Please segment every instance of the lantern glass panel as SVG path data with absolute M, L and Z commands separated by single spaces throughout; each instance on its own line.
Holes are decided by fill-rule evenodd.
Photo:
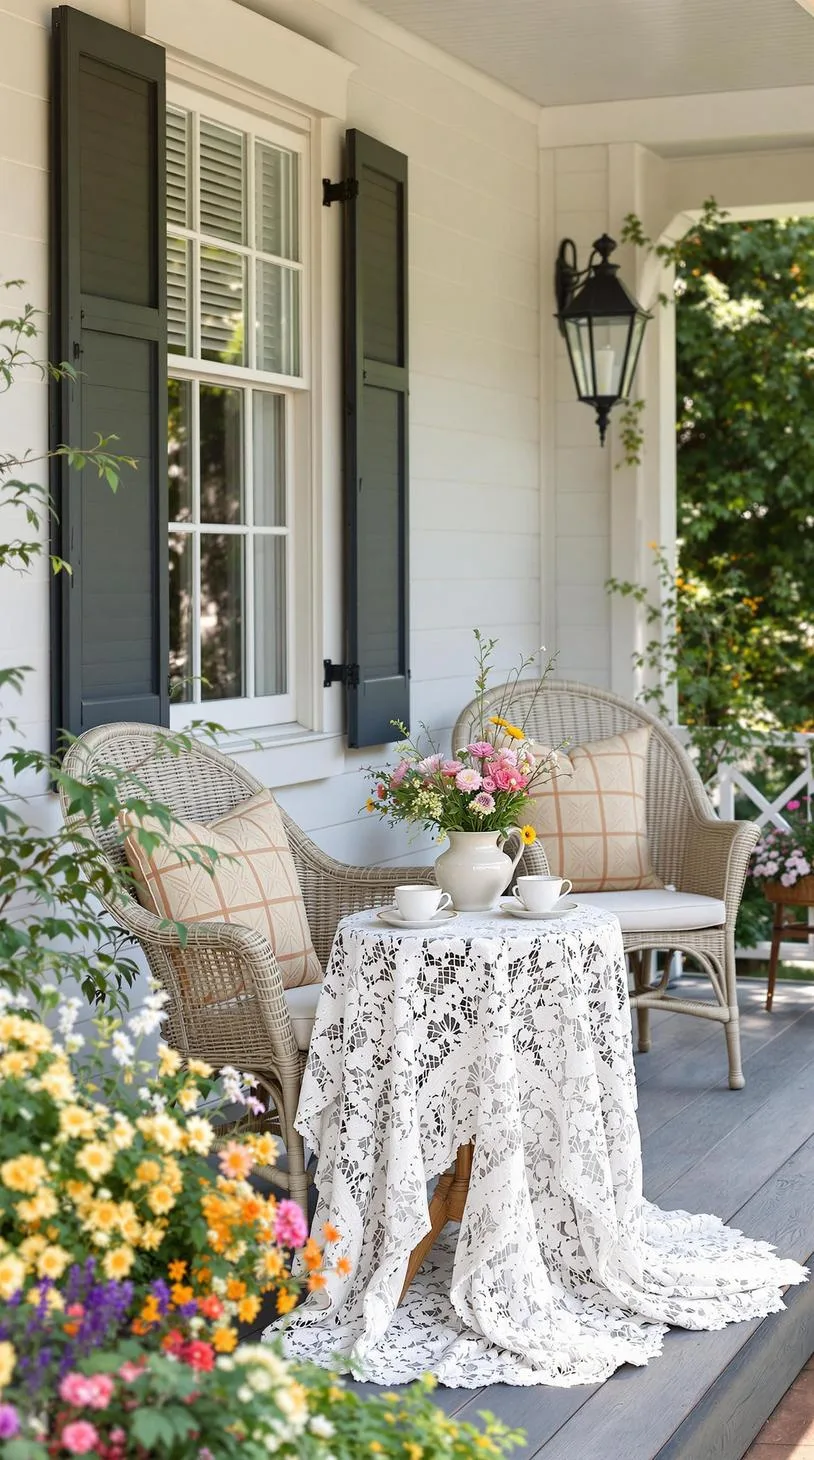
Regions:
M 591 343 L 589 323 L 587 319 L 568 319 L 565 325 L 567 345 L 580 399 L 592 396 L 593 373 L 591 366 Z
M 621 393 L 622 374 L 625 362 L 630 318 L 599 317 L 593 320 L 595 397 L 617 399 Z
M 628 400 L 642 344 L 647 315 L 640 313 L 634 317 L 631 328 L 630 341 L 624 375 L 622 380 L 620 394 L 623 399 Z

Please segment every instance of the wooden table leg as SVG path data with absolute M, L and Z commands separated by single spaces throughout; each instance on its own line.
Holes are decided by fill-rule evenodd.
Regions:
M 771 943 L 771 948 L 766 1003 L 766 1011 L 771 1012 L 772 1008 L 775 983 L 784 924 L 783 913 L 783 905 L 778 902 L 775 907 Z
M 437 1185 L 429 1206 L 430 1230 L 414 1250 L 411 1256 L 403 1288 L 400 1297 L 401 1302 L 429 1252 L 436 1242 L 448 1221 L 462 1221 L 468 1190 L 473 1156 L 473 1145 L 469 1143 L 458 1150 L 454 1167 L 439 1178 Z

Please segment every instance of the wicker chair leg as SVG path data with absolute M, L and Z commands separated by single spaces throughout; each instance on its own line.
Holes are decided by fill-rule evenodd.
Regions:
M 306 1169 L 304 1144 L 302 1138 L 293 1126 L 293 1122 L 284 1118 L 284 1137 L 287 1151 L 289 1180 L 288 1191 L 289 1197 L 300 1205 L 307 1220 L 308 1216 L 308 1196 L 309 1180 Z
M 726 1039 L 729 1063 L 729 1087 L 733 1090 L 739 1090 L 745 1087 L 745 1079 L 742 1068 L 739 1015 L 734 939 L 728 938 L 725 956 L 726 987 L 728 1000 L 729 1020 L 725 1026 Z
M 636 994 L 643 993 L 650 985 L 652 975 L 651 970 L 651 955 L 649 951 L 637 951 L 628 953 L 630 964 L 634 979 L 634 989 Z M 638 1006 L 636 1012 L 637 1016 L 638 1052 L 643 1053 L 649 1052 L 651 1048 L 650 1019 L 650 1006 Z

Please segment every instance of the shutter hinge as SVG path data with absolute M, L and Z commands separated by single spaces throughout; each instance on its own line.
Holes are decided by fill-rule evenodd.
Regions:
M 358 688 L 360 681 L 360 670 L 358 664 L 335 664 L 329 659 L 323 659 L 323 665 L 324 673 L 323 686 L 327 688 L 334 683 L 340 683 L 347 687 Z
M 355 178 L 347 178 L 335 183 L 331 182 L 329 178 L 323 178 L 323 206 L 328 207 L 335 202 L 347 202 L 357 199 L 359 192 L 359 181 Z

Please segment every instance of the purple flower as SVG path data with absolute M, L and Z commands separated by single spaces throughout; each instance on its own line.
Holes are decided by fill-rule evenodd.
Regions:
M 19 1433 L 20 1425 L 16 1409 L 10 1403 L 0 1403 L 0 1440 L 8 1440 L 13 1438 Z
M 170 1305 L 171 1297 L 169 1286 L 164 1280 L 159 1278 L 151 1284 L 151 1291 L 158 1301 L 159 1311 L 163 1316 L 168 1310 Z

